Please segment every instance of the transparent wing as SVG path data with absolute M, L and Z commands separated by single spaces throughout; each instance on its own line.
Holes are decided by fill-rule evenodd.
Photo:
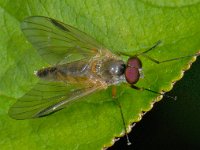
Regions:
M 45 116 L 57 111 L 65 107 L 71 102 L 89 94 L 101 88 L 100 86 L 91 87 L 79 89 L 70 86 L 66 86 L 66 84 L 61 82 L 51 82 L 40 80 L 34 87 L 34 88 L 21 98 L 17 100 L 17 101 L 9 110 L 9 114 L 12 118 L 17 119 L 24 119 L 35 118 Z
M 103 46 L 91 37 L 87 35 L 83 32 L 73 27 L 56 20 L 51 18 L 40 16 L 33 16 L 25 19 L 21 24 L 21 28 L 25 35 L 29 41 L 38 51 L 38 52 L 43 58 L 46 61 L 50 64 L 55 64 L 60 62 L 66 58 L 68 60 L 72 61 L 84 58 L 95 56 L 98 51 L 104 49 Z

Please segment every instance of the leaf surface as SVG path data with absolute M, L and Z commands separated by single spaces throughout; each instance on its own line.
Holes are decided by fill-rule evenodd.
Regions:
M 0 135 L 2 140 L 0 142 L 2 149 L 69 149 L 87 150 L 90 149 L 100 149 L 113 143 L 112 139 L 120 135 L 124 131 L 119 109 L 111 99 L 111 87 L 104 91 L 100 91 L 70 105 L 66 108 L 52 115 L 43 118 L 19 121 L 9 118 L 7 112 L 9 108 L 16 100 L 30 90 L 38 80 L 33 74 L 34 70 L 39 69 L 47 65 L 38 54 L 34 48 L 26 40 L 20 29 L 20 22 L 26 17 L 36 15 L 51 17 L 73 26 L 85 32 L 93 37 L 113 52 L 123 52 L 133 54 L 143 51 L 150 47 L 160 39 L 163 44 L 148 54 L 157 60 L 164 60 L 196 53 L 200 48 L 200 30 L 199 26 L 200 22 L 200 4 L 198 0 L 188 1 L 171 1 L 165 2 L 161 0 L 146 0 L 134 1 L 130 0 L 126 1 L 121 0 L 117 1 L 80 1 L 67 0 L 57 1 L 41 1 L 37 0 L 33 1 L 18 1 L 0 0 L 0 33 L 1 37 L 0 44 L 0 119 Z M 171 90 L 173 83 L 181 78 L 183 74 L 182 70 L 187 70 L 195 58 L 190 58 L 158 65 L 146 59 L 141 57 L 143 64 L 144 78 L 139 81 L 137 86 L 148 88 L 155 91 L 167 91 Z M 140 120 L 142 113 L 150 110 L 158 96 L 153 93 L 133 90 L 125 84 L 121 84 L 117 88 L 119 101 L 122 106 L 123 112 L 127 126 Z M 129 58 L 123 57 L 124 61 Z

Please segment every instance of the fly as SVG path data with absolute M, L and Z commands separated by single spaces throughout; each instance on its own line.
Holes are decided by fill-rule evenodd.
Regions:
M 160 44 L 159 40 L 154 46 L 147 50 L 133 56 L 127 55 L 129 57 L 128 61 L 124 62 L 119 55 L 112 53 L 101 44 L 85 33 L 71 26 L 51 18 L 40 16 L 33 16 L 25 19 L 21 24 L 21 29 L 28 40 L 37 50 L 40 55 L 50 66 L 39 70 L 35 73 L 39 80 L 39 82 L 26 94 L 22 97 L 10 108 L 9 113 L 10 116 L 15 119 L 26 119 L 42 117 L 53 113 L 66 107 L 70 103 L 92 93 L 105 89 L 110 86 L 113 86 L 112 95 L 113 98 L 119 107 L 128 144 L 130 144 L 127 134 L 124 118 L 120 104 L 116 98 L 116 90 L 114 85 L 124 82 L 128 83 L 134 89 L 146 90 L 157 94 L 164 95 L 164 94 L 149 90 L 150 89 L 136 87 L 135 85 L 142 76 L 142 63 L 139 58 L 139 56 L 145 57 L 153 62 L 158 64 L 177 60 L 188 57 L 199 56 L 199 53 L 193 55 L 170 59 L 163 61 L 157 61 L 146 54 Z M 121 55 L 126 55 L 122 53 Z M 173 98 L 175 97 L 167 96 Z

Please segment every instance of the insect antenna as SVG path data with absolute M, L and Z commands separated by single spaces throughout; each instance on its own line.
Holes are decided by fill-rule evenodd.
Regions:
M 177 96 L 173 96 L 175 97 L 165 94 L 166 93 L 160 93 L 146 88 L 142 87 L 138 87 L 134 85 L 131 85 L 131 88 L 142 91 L 145 91 L 143 90 L 147 91 L 160 95 L 165 96 L 163 97 L 169 98 L 175 100 L 177 100 Z

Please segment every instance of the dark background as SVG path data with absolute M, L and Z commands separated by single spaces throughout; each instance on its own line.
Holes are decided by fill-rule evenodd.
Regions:
M 125 149 L 142 150 L 150 149 L 159 150 L 200 150 L 200 74 L 200 57 L 197 60 L 187 72 L 186 70 L 184 77 L 179 81 L 175 85 L 172 91 L 168 92 L 169 95 L 178 96 L 177 102 L 170 99 L 164 98 L 159 102 L 155 104 L 152 110 L 145 115 L 144 115 L 142 120 L 134 127 L 129 135 L 132 145 L 127 147 L 125 137 L 116 142 L 113 147 L 109 148 L 109 150 L 127 150 Z

